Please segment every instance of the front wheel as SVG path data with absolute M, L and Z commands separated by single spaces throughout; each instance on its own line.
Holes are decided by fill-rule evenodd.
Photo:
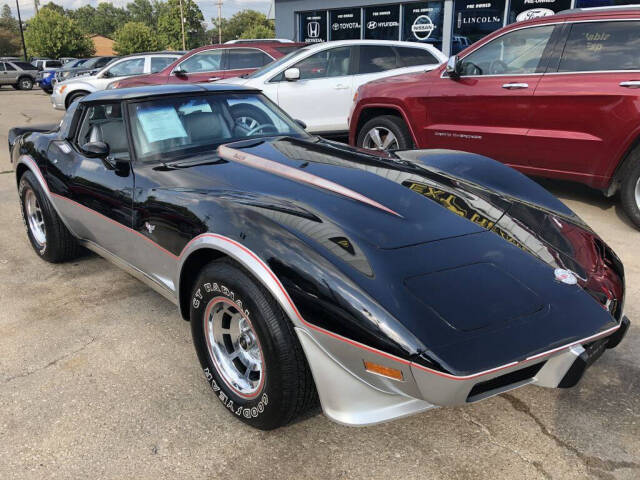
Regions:
M 268 292 L 243 269 L 231 261 L 223 260 L 210 263 L 201 272 L 192 293 L 190 313 L 193 341 L 206 378 L 216 396 L 230 413 L 244 422 L 258 429 L 269 430 L 288 424 L 315 404 L 317 397 L 313 380 L 302 349 L 290 321 Z
M 624 179 L 621 186 L 621 201 L 624 211 L 637 228 L 640 229 L 640 148 L 637 149 L 631 153 L 631 159 L 632 165 Z
M 27 77 L 21 77 L 18 82 L 18 86 L 20 90 L 31 90 L 33 87 L 33 81 L 31 78 Z
M 402 150 L 413 148 L 413 143 L 411 135 L 408 128 L 403 120 L 397 116 L 389 115 L 383 115 L 367 121 L 358 133 L 357 146 L 367 149 L 379 151 Z

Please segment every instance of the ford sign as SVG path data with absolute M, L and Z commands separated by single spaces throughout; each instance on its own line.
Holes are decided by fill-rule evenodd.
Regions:
M 535 18 L 544 17 L 554 15 L 555 12 L 552 10 L 544 8 L 535 8 L 524 11 L 517 15 L 516 20 L 517 22 L 534 19 Z

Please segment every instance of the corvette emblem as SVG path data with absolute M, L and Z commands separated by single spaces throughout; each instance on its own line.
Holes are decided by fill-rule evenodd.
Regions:
M 559 281 L 566 284 L 573 285 L 577 284 L 577 278 L 575 274 L 569 270 L 557 268 L 554 272 L 555 278 Z
M 155 230 L 156 226 L 151 224 L 147 222 L 146 221 L 144 225 L 145 227 L 149 233 L 150 235 Z

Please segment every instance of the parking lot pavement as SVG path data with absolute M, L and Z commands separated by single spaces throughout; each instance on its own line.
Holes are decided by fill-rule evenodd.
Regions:
M 640 477 L 640 329 L 634 324 L 624 343 L 608 352 L 591 368 L 577 388 L 558 391 L 529 386 L 464 408 L 440 409 L 382 425 L 358 429 L 338 426 L 319 414 L 273 433 L 254 431 L 233 418 L 212 396 L 192 348 L 189 328 L 172 304 L 102 259 L 90 254 L 70 264 L 52 265 L 41 261 L 29 246 L 19 212 L 14 175 L 0 174 L 0 443 L 0 479 L 84 478 L 117 479 L 197 478 L 362 479 L 521 479 L 544 478 L 569 479 L 636 479 Z M 544 182 L 545 186 L 568 203 L 615 249 L 625 263 L 628 285 L 626 314 L 637 323 L 640 319 L 640 233 L 631 227 L 614 203 L 589 189 L 566 183 Z M 10 170 L 6 146 L 6 131 L 13 125 L 57 121 L 62 114 L 52 110 L 46 95 L 37 91 L 17 92 L 0 88 L 0 171 Z

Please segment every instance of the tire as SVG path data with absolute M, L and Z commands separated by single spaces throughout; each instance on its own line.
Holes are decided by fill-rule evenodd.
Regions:
M 31 245 L 38 255 L 45 260 L 52 263 L 58 263 L 76 258 L 82 250 L 78 243 L 62 222 L 44 193 L 35 176 L 31 171 L 27 171 L 21 176 L 19 184 L 19 195 L 22 216 Z
M 21 90 L 30 90 L 32 89 L 34 84 L 33 80 L 29 77 L 20 77 L 18 80 L 18 88 Z
M 87 95 L 89 93 L 82 91 L 78 91 L 80 92 L 75 92 L 71 94 L 66 98 L 65 103 L 65 108 L 68 109 L 71 104 L 76 100 L 81 98 Z
M 411 135 L 407 126 L 401 118 L 391 115 L 382 115 L 367 121 L 359 131 L 357 138 L 357 146 L 372 150 L 385 151 L 393 149 L 398 150 L 413 149 L 413 141 Z M 377 129 L 379 133 L 378 137 L 381 141 L 380 144 L 374 140 L 372 132 Z M 385 140 L 392 140 L 388 135 L 389 133 L 393 135 L 395 141 L 385 145 Z M 382 133 L 387 132 L 386 136 Z
M 626 214 L 638 229 L 640 229 L 640 147 L 638 147 L 630 153 L 629 164 L 629 168 L 626 172 L 624 180 L 622 181 L 620 194 L 622 206 Z
M 259 109 L 251 105 L 245 104 L 238 104 L 230 107 L 230 112 L 236 123 L 250 131 L 258 125 L 272 125 L 273 123 L 267 115 Z
M 303 351 L 290 321 L 269 293 L 242 268 L 233 262 L 224 259 L 210 263 L 204 267 L 195 284 L 191 297 L 190 318 L 194 345 L 206 378 L 216 396 L 230 413 L 247 424 L 262 430 L 269 430 L 286 425 L 317 404 L 318 399 L 313 380 Z M 247 379 L 243 380 L 247 364 L 251 366 Z M 230 361 L 232 353 L 238 356 Z

